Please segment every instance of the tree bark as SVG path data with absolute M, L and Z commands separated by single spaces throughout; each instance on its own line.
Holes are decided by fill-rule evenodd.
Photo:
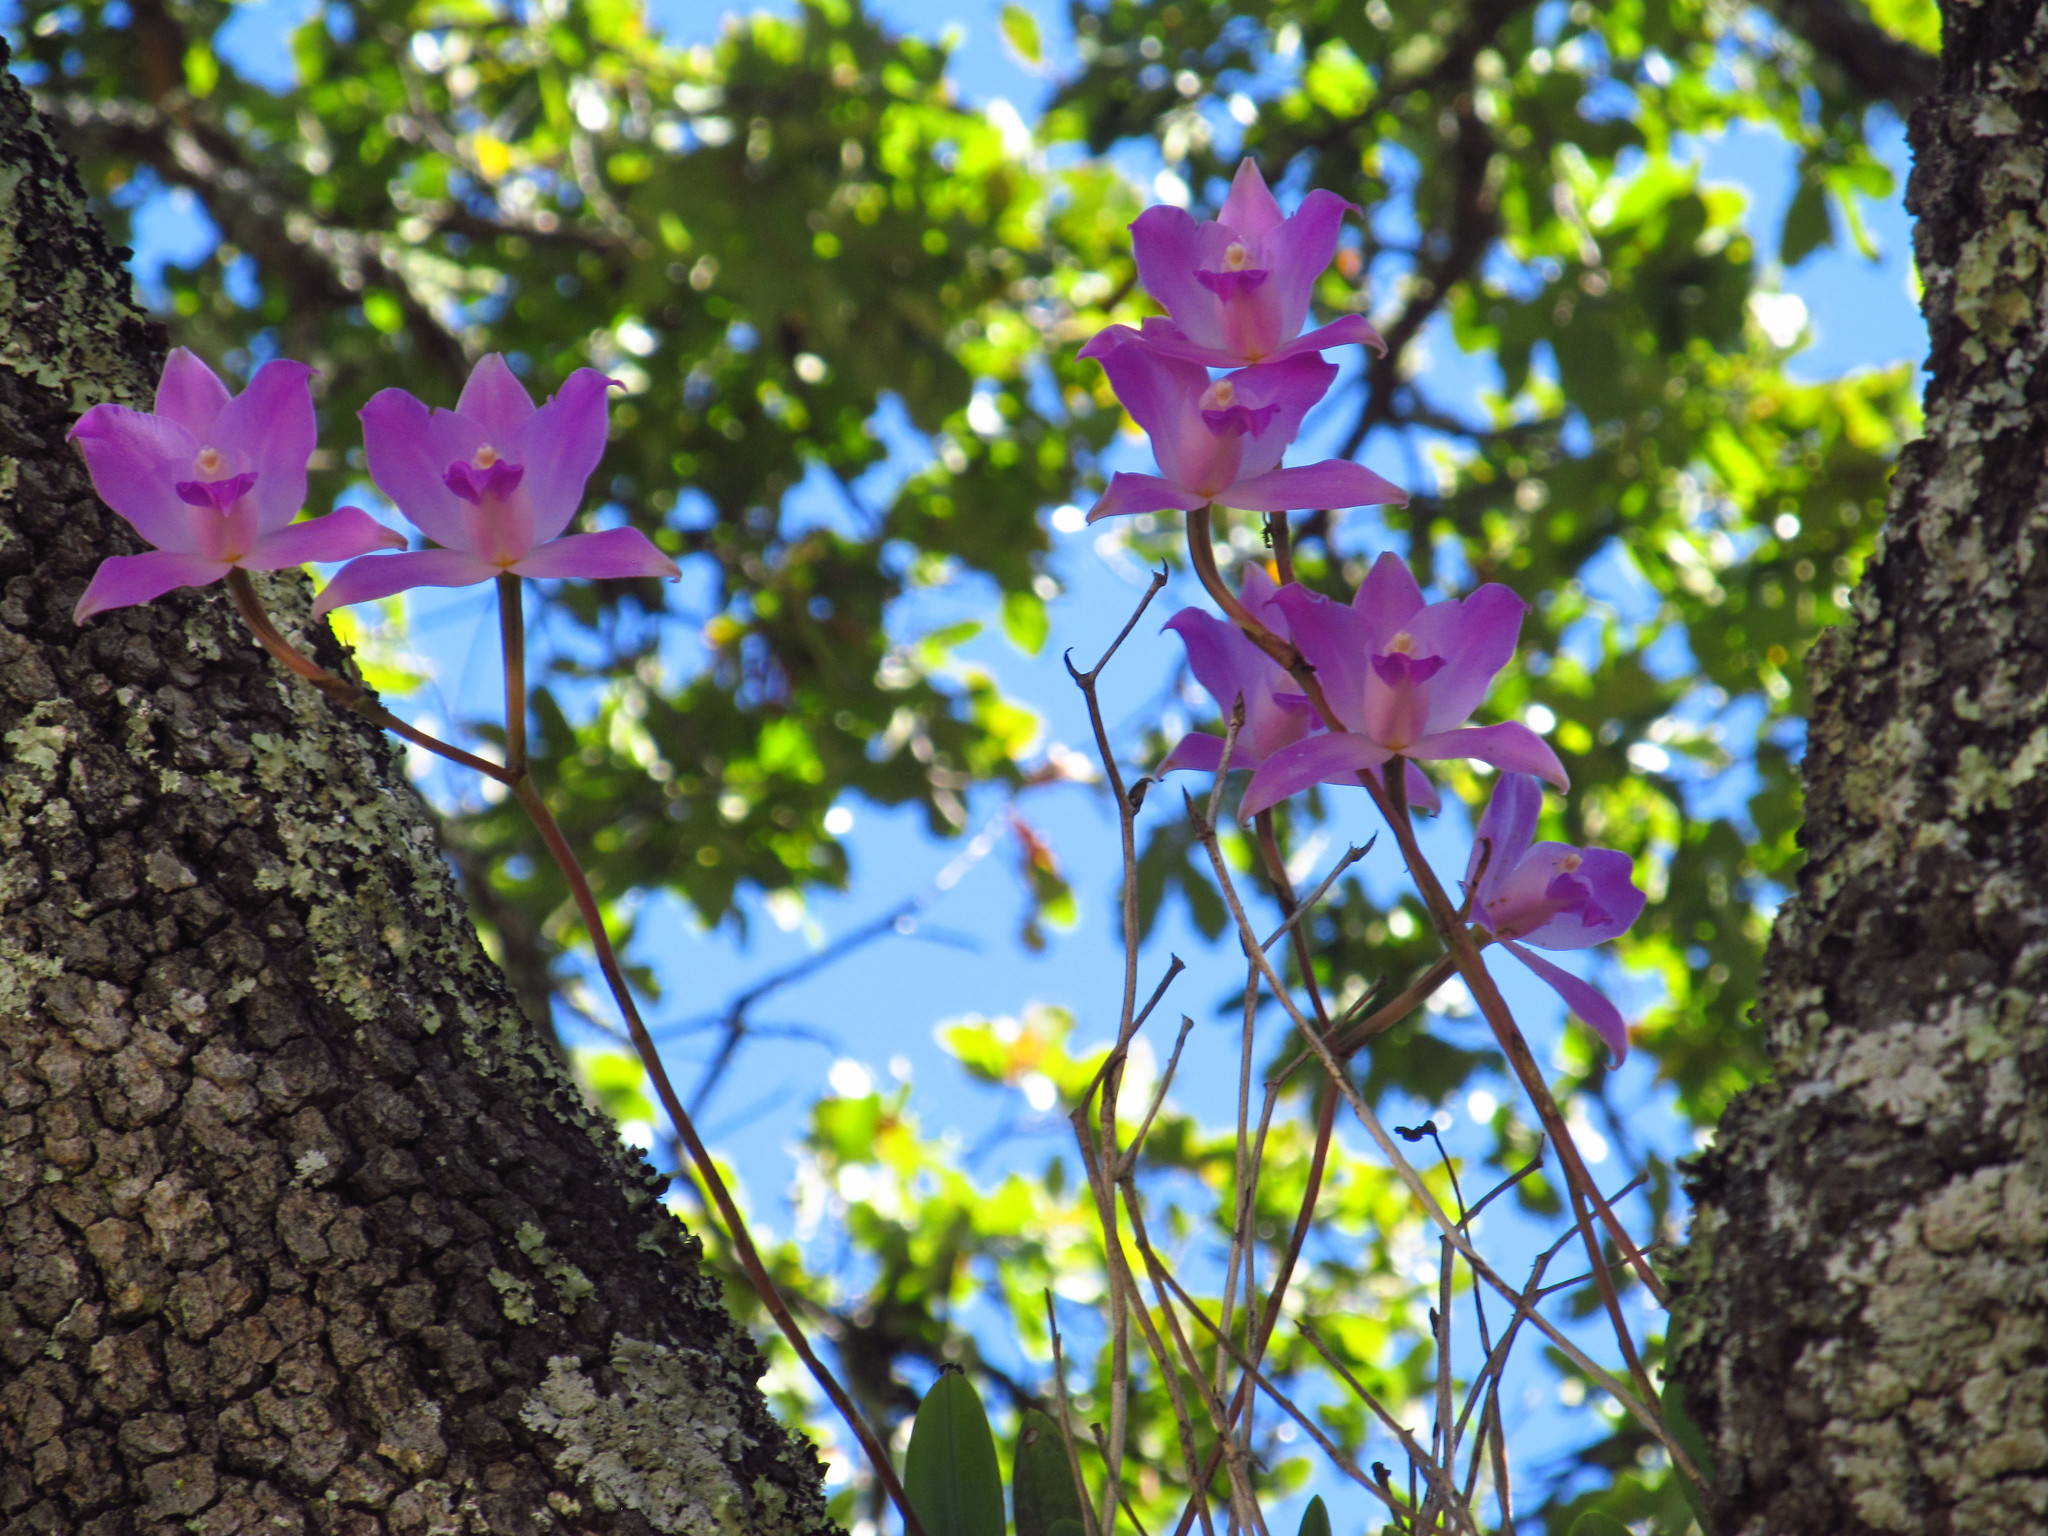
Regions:
M 1926 435 L 1901 460 L 1884 535 L 1858 592 L 1853 622 L 1815 646 L 1806 778 L 1808 862 L 1774 929 L 1760 1007 L 1778 1067 L 1773 1081 L 1739 1098 L 1695 1172 L 1694 1238 L 1673 1327 L 1674 1373 L 1717 1461 L 1715 1500 L 1723 1536 L 2000 1535 L 2048 1531 L 2048 11 L 2035 0 L 1990 0 L 1947 8 L 1940 85 L 1911 122 L 1916 165 L 1909 193 L 1931 345 Z
M 0 1527 L 11 1533 L 827 1532 L 815 1453 L 770 1418 L 756 1384 L 762 1368 L 649 1173 L 565 1079 L 482 954 L 392 744 L 284 673 L 245 637 L 218 586 L 73 624 L 70 611 L 100 557 L 140 547 L 94 497 L 65 433 L 84 407 L 109 398 L 146 408 L 164 347 L 20 87 L 0 73 L 0 1188 Z M 344 664 L 294 577 L 267 582 L 275 613 L 333 667 Z

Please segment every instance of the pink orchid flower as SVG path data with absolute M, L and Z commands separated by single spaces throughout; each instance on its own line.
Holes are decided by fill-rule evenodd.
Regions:
M 533 577 L 678 577 L 680 568 L 637 529 L 564 535 L 606 445 L 606 376 L 581 368 L 539 409 L 499 354 L 479 361 L 453 410 L 432 409 L 401 389 L 384 389 L 361 410 L 368 467 L 375 484 L 438 548 L 351 561 L 318 596 L 315 613 L 420 586 L 463 586 L 508 573 Z
M 1162 354 L 1128 327 L 1113 326 L 1093 338 L 1081 355 L 1100 359 L 1120 400 L 1151 439 L 1162 476 L 1117 472 L 1087 520 L 1167 509 L 1190 511 L 1215 503 L 1258 512 L 1407 502 L 1407 494 L 1374 472 L 1338 459 L 1295 468 L 1278 467 L 1286 449 L 1337 373 L 1336 366 L 1311 355 L 1239 370 L 1212 381 L 1204 366 Z
M 1384 354 L 1385 342 L 1362 316 L 1350 315 L 1302 337 L 1313 286 L 1335 254 L 1343 217 L 1356 206 L 1326 190 L 1311 191 L 1293 216 L 1284 216 L 1254 161 L 1242 161 L 1217 221 L 1201 222 L 1182 209 L 1162 204 L 1148 209 L 1130 226 L 1141 284 L 1170 311 L 1171 321 L 1148 320 L 1143 335 L 1162 352 L 1206 366 L 1229 367 L 1279 360 L 1344 344 L 1363 343 Z
M 1526 726 L 1514 723 L 1462 728 L 1514 651 L 1526 604 L 1500 584 L 1486 584 L 1464 599 L 1426 604 L 1412 574 L 1400 558 L 1388 552 L 1378 559 L 1349 607 L 1292 584 L 1275 596 L 1290 620 L 1291 637 L 1314 670 L 1329 705 L 1345 729 L 1307 738 L 1268 757 L 1248 785 L 1241 814 L 1250 815 L 1318 782 L 1346 783 L 1396 756 L 1421 761 L 1473 758 L 1508 770 L 1535 773 L 1562 790 L 1569 781 L 1552 748 Z
M 1502 774 L 1478 826 L 1463 886 L 1473 902 L 1474 921 L 1559 994 L 1571 1012 L 1600 1034 L 1619 1063 L 1628 1053 L 1626 1023 L 1612 1003 L 1588 983 L 1529 951 L 1527 944 L 1555 950 L 1588 948 L 1624 933 L 1642 912 L 1647 897 L 1634 885 L 1632 860 L 1618 851 L 1552 842 L 1532 843 L 1542 795 L 1536 779 L 1520 773 Z
M 98 495 L 156 549 L 148 553 L 104 559 L 74 610 L 77 623 L 108 609 L 148 602 L 176 588 L 211 584 L 233 569 L 274 570 L 316 561 L 340 561 L 379 548 L 403 547 L 404 538 L 353 507 L 297 523 L 292 521 L 304 503 L 316 431 L 308 366 L 281 358 L 264 364 L 241 393 L 233 397 L 211 369 L 188 349 L 177 348 L 166 360 L 151 414 L 107 403 L 88 409 L 68 435 L 79 444 Z
M 1194 677 L 1216 702 L 1226 719 L 1241 697 L 1245 715 L 1230 755 L 1231 768 L 1255 769 L 1272 753 L 1303 738 L 1318 727 L 1314 713 L 1288 673 L 1250 640 L 1236 624 L 1191 606 L 1176 613 L 1163 627 L 1176 633 L 1184 644 Z M 1244 606 L 1256 619 L 1284 638 L 1288 633 L 1286 613 L 1274 599 L 1278 588 L 1262 566 L 1247 566 L 1242 589 Z M 1222 765 L 1224 740 L 1219 735 L 1198 731 L 1186 733 L 1157 770 L 1161 774 L 1183 768 L 1214 772 Z
M 1240 697 L 1244 702 L 1244 721 L 1230 755 L 1230 769 L 1257 770 L 1269 757 L 1323 729 L 1323 723 L 1288 673 L 1232 623 L 1195 608 L 1183 609 L 1162 627 L 1176 632 L 1184 643 L 1195 678 L 1216 701 L 1226 718 Z M 1246 568 L 1242 592 L 1246 609 L 1272 632 L 1286 639 L 1290 635 L 1287 606 L 1279 600 L 1281 592 L 1261 565 Z M 1159 775 L 1182 768 L 1215 772 L 1222 764 L 1223 737 L 1200 731 L 1186 733 L 1156 770 Z M 1405 779 L 1411 804 L 1433 812 L 1440 805 L 1437 791 L 1413 763 L 1406 765 Z M 1378 782 L 1382 773 L 1376 766 L 1366 771 Z

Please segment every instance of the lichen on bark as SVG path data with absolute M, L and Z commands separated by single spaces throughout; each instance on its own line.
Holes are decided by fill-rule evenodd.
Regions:
M 2015 0 L 1993 0 L 1948 11 L 1941 88 L 1914 114 L 1912 204 L 1931 346 L 1926 435 L 1903 455 L 1885 529 L 1846 626 L 1813 648 L 1805 866 L 1774 930 L 1759 1008 L 1777 1065 L 1774 1080 L 1736 1100 L 1694 1173 L 1695 1225 L 1673 1321 L 1673 1369 L 1716 1451 L 1719 1528 L 1730 1536 L 2033 1535 L 2048 1528 L 2048 763 L 2048 10 Z
M 245 640 L 218 588 L 73 624 L 69 611 L 99 558 L 137 546 L 97 503 L 63 435 L 80 410 L 99 399 L 146 405 L 165 338 L 127 299 L 127 278 L 87 212 L 74 177 L 14 82 L 0 73 L 0 744 L 0 1526 L 10 1531 L 409 1532 L 827 1531 L 814 1452 L 770 1418 L 757 1385 L 761 1365 L 646 1168 L 577 1094 L 481 952 L 397 752 L 369 726 L 295 683 Z M 346 666 L 293 577 L 265 580 L 277 617 L 330 666 Z M 589 1469 L 617 1461 L 664 1496 L 600 1499 Z M 676 1435 L 666 1468 L 649 1466 L 648 1414 Z M 523 1290 L 528 1306 L 510 1316 L 496 1276 Z

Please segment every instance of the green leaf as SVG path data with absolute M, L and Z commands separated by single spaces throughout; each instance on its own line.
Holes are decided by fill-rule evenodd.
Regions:
M 1712 1478 L 1712 1457 L 1705 1440 L 1686 1409 L 1683 1389 L 1674 1378 L 1666 1376 L 1660 1396 L 1665 1427 L 1704 1477 Z M 1677 1479 L 1703 1530 L 1709 1528 L 1705 1491 L 1679 1470 Z
M 1312 1499 L 1304 1512 L 1297 1536 L 1331 1536 L 1331 1527 L 1326 1505 L 1319 1495 Z
M 1036 656 L 1043 650 L 1049 630 L 1049 620 L 1046 605 L 1034 592 L 1016 591 L 1004 595 L 1002 606 L 1002 625 L 1005 635 L 1017 649 L 1029 656 Z
M 1587 1511 L 1578 1516 L 1569 1529 L 1568 1536 L 1632 1536 L 1627 1527 L 1614 1517 L 1599 1511 Z
M 907 1495 L 927 1536 L 1004 1536 L 1003 1496 L 997 1453 L 983 1408 L 974 1387 L 956 1367 L 944 1372 L 922 1402 L 914 1419 L 903 1479 Z
M 1779 257 L 1787 268 L 1796 266 L 1816 250 L 1832 240 L 1832 231 L 1825 189 L 1818 181 L 1808 180 L 1803 182 L 1787 209 L 1781 230 Z
M 1037 67 L 1044 63 L 1043 43 L 1037 19 L 1031 11 L 1021 4 L 1010 3 L 1003 6 L 1000 16 L 999 27 L 1005 43 L 1026 66 Z
M 1015 1536 L 1054 1536 L 1061 1524 L 1081 1524 L 1082 1511 L 1060 1428 L 1050 1416 L 1036 1409 L 1026 1409 L 1021 1418 L 1013 1460 L 1012 1491 Z

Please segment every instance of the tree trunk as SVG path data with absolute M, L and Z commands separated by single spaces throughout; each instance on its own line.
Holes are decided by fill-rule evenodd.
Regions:
M 1712 1447 L 1723 1536 L 2000 1535 L 2048 1531 L 2048 10 L 2036 0 L 1988 0 L 1948 7 L 1940 86 L 1912 119 L 1916 166 L 1909 194 L 1932 347 L 1926 437 L 1907 451 L 1893 486 L 1889 522 L 1846 629 L 1824 637 L 1809 660 L 1816 695 L 1806 761 L 1808 862 L 1775 927 L 1760 1007 L 1778 1067 L 1774 1080 L 1737 1100 L 1696 1169 L 1694 1239 L 1674 1326 L 1675 1374 Z
M 85 406 L 110 398 L 147 407 L 164 338 L 128 301 L 129 282 L 20 87 L 0 73 L 0 1167 L 0 1527 L 12 1533 L 826 1532 L 815 1454 L 771 1419 L 755 1383 L 762 1369 L 647 1171 L 565 1079 L 482 954 L 392 744 L 284 673 L 245 637 L 218 586 L 72 625 L 71 608 L 101 556 L 139 547 L 96 499 L 64 434 Z M 304 582 L 293 576 L 268 585 L 279 619 L 340 666 L 331 638 L 308 625 Z

